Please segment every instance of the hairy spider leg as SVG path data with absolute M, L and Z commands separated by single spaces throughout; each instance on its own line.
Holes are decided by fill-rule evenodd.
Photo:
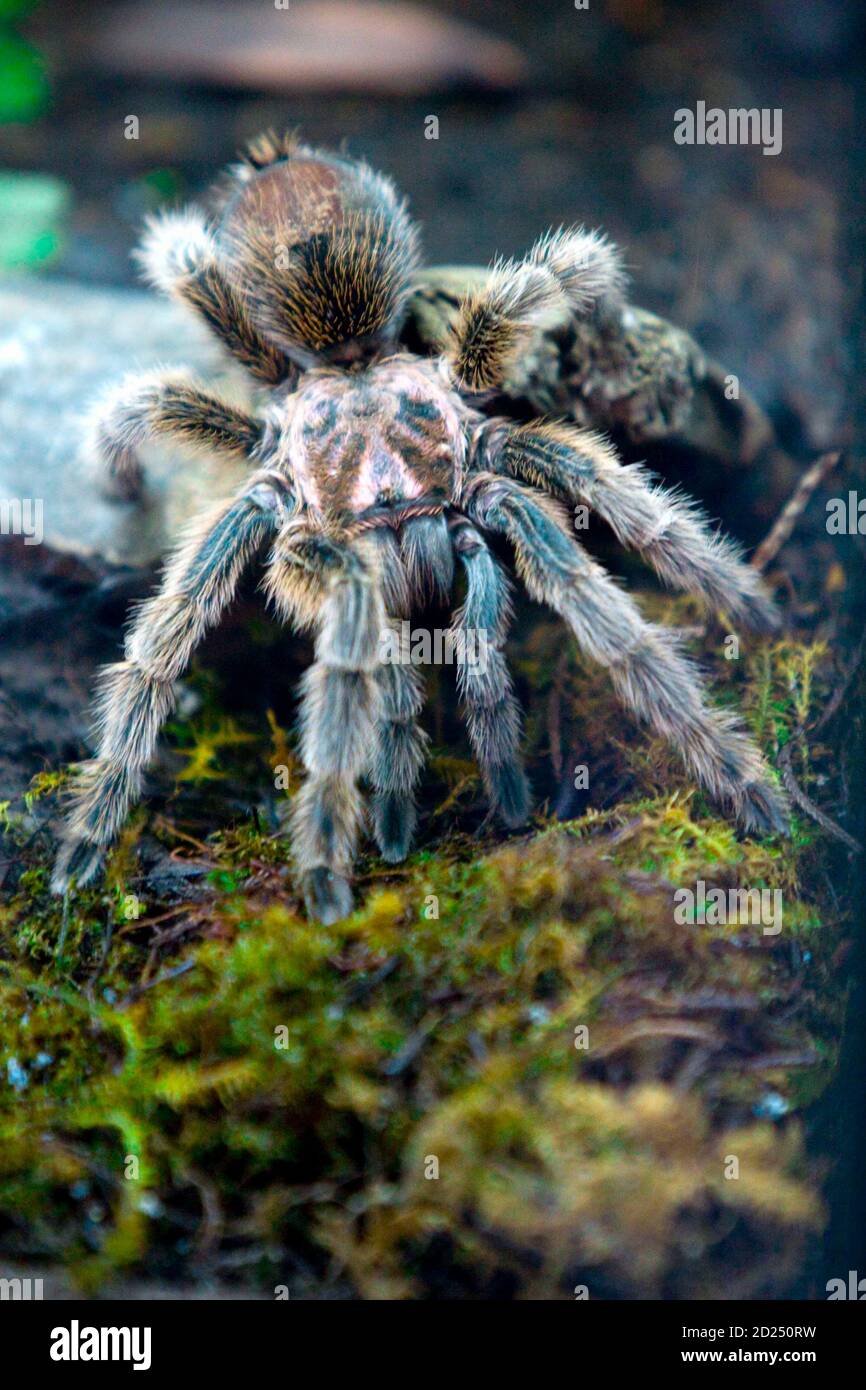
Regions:
M 125 660 L 102 669 L 95 712 L 99 738 L 96 757 L 80 765 L 73 780 L 71 803 L 52 880 L 54 892 L 65 892 L 72 877 L 82 886 L 97 873 L 106 848 L 121 829 L 130 805 L 140 794 L 143 772 L 153 755 L 159 730 L 175 706 L 174 685 L 208 629 L 214 626 L 234 594 L 242 571 L 276 524 L 276 510 L 261 504 L 262 484 L 258 483 L 255 498 L 246 492 L 199 517 L 167 565 L 159 591 L 140 606 L 126 640 Z
M 405 858 L 411 847 L 417 819 L 415 790 L 426 756 L 428 738 L 417 722 L 423 703 L 423 684 L 419 673 L 411 662 L 394 661 L 380 661 L 376 675 L 381 690 L 382 706 L 375 751 L 370 770 L 372 788 L 372 829 L 382 857 L 388 862 L 398 862 Z M 392 529 L 382 527 L 370 533 L 379 555 L 385 603 L 390 624 L 409 616 L 412 605 L 410 585 L 399 541 Z
M 716 611 L 724 611 L 731 619 L 761 633 L 778 630 L 780 619 L 754 568 L 743 562 L 741 548 L 732 540 L 710 529 L 696 502 L 654 482 L 651 475 L 640 465 L 622 465 L 610 443 L 597 434 L 557 424 L 504 430 L 495 435 L 485 435 L 485 463 L 570 501 L 585 504 L 606 522 L 623 545 L 638 551 L 670 587 L 698 594 Z
M 469 738 L 490 801 L 508 825 L 517 826 L 526 822 L 529 808 L 529 791 L 520 755 L 521 716 L 503 649 L 511 614 L 510 587 L 506 575 L 476 527 L 464 518 L 457 518 L 452 527 L 453 544 L 464 570 L 467 585 L 465 600 L 454 616 L 452 628 L 459 650 L 470 651 L 470 636 L 475 656 L 483 659 L 457 661 L 457 685 L 465 705 Z
M 622 303 L 624 277 L 617 250 L 602 234 L 580 228 L 564 228 L 541 237 L 522 261 L 497 261 L 483 286 L 467 295 L 461 303 L 444 358 L 457 385 L 471 392 L 483 392 L 504 386 L 510 370 L 524 353 L 531 351 L 539 333 L 574 314 L 613 313 Z
M 182 369 L 156 371 L 127 377 L 99 399 L 92 408 L 85 433 L 85 454 L 98 460 L 104 471 L 104 479 L 111 494 L 130 499 L 139 495 L 143 479 L 139 450 L 148 440 L 160 438 L 193 449 L 240 460 L 251 460 L 262 436 L 262 427 L 254 418 L 198 384 Z
M 315 624 L 315 661 L 301 680 L 300 747 L 307 778 L 292 802 L 290 817 L 293 854 L 302 879 L 308 912 L 329 925 L 352 911 L 351 872 L 363 815 L 363 801 L 357 782 L 370 769 L 383 707 L 383 691 L 378 679 L 379 645 L 386 618 L 374 549 L 359 542 L 341 541 L 301 526 L 285 534 L 277 546 L 265 585 L 281 613 Z
M 584 652 L 607 669 L 623 703 L 676 747 L 691 772 L 715 799 L 731 807 L 746 830 L 783 831 L 787 824 L 785 799 L 772 783 L 760 753 L 733 717 L 706 705 L 698 672 L 678 649 L 675 637 L 667 630 L 646 622 L 631 598 L 585 552 L 569 533 L 567 520 L 556 503 L 514 481 L 481 474 L 470 483 L 465 500 L 468 513 L 482 528 L 506 535 L 513 544 L 518 570 L 530 595 L 563 616 Z
M 244 294 L 232 284 L 215 239 L 201 210 L 193 207 L 184 210 L 162 213 L 150 219 L 136 257 L 149 283 L 193 311 L 214 333 L 233 357 L 257 380 L 269 386 L 296 377 L 296 368 L 289 358 L 258 331 L 251 319 Z

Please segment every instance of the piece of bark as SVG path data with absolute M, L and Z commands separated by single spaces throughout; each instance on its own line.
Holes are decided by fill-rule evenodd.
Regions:
M 510 378 L 501 403 L 505 414 L 531 413 L 569 417 L 578 424 L 610 432 L 623 442 L 638 449 L 662 443 L 710 457 L 728 467 L 748 466 L 773 439 L 773 426 L 759 406 L 741 387 L 731 400 L 725 369 L 707 357 L 687 333 L 646 310 L 627 304 L 621 314 L 602 323 L 590 314 L 580 318 L 564 315 L 562 321 L 541 335 L 536 350 L 525 354 Z M 428 350 L 444 347 L 463 295 L 483 284 L 488 272 L 481 267 L 437 267 L 422 272 L 411 312 L 418 339 Z
M 367 92 L 407 95 L 458 86 L 511 89 L 520 83 L 526 72 L 526 62 L 516 46 L 465 22 L 396 0 L 290 0 L 279 7 L 269 0 L 209 0 L 193 5 L 179 5 L 172 0 L 146 5 L 126 4 L 101 17 L 99 28 L 91 32 L 85 51 L 100 68 L 127 75 L 278 92 Z

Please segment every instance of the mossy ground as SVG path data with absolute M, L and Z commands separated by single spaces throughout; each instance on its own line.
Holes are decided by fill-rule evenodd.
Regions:
M 688 786 L 673 756 L 626 721 L 601 675 L 582 669 L 556 624 L 535 614 L 514 654 L 528 721 L 529 764 L 543 808 L 529 833 L 508 839 L 485 818 L 467 746 L 455 744 L 439 682 L 430 726 L 439 747 L 427 775 L 421 845 L 405 865 L 389 869 L 371 853 L 359 863 L 357 913 L 328 929 L 304 919 L 285 842 L 270 815 L 297 785 L 293 743 L 273 713 L 268 734 L 224 716 L 211 688 L 201 713 L 173 725 L 171 771 L 159 774 L 163 796 L 135 813 L 102 885 L 72 897 L 67 915 L 46 888 L 51 839 L 45 824 L 59 778 L 39 778 L 27 803 L 4 811 L 20 874 L 0 917 L 0 1226 L 9 1257 L 65 1264 L 83 1289 L 98 1292 L 125 1271 L 178 1282 L 215 1276 L 254 1289 L 376 1297 L 571 1297 L 584 1284 L 592 1297 L 780 1296 L 798 1277 L 805 1243 L 822 1228 L 820 1153 L 806 1157 L 800 1118 L 833 1074 L 845 1000 L 838 958 L 846 926 L 824 887 L 828 851 L 809 823 L 796 819 L 791 842 L 743 840 Z M 712 666 L 718 699 L 741 705 L 770 759 L 823 702 L 834 664 L 823 645 L 784 640 L 725 659 L 724 633 L 710 628 L 692 642 Z M 785 921 L 777 936 L 743 922 L 676 924 L 673 891 L 703 879 L 708 886 L 782 889 Z M 194 891 L 154 898 L 134 852 L 144 845 L 206 871 Z M 575 765 L 589 767 L 588 806 L 561 824 L 550 811 Z M 834 775 L 828 748 L 803 744 L 792 764 L 803 787 L 814 790 Z M 242 784 L 248 810 L 205 824 L 199 796 Z M 690 605 L 650 596 L 645 607 L 672 622 L 695 622 Z M 287 768 L 287 793 L 273 792 L 276 766 Z

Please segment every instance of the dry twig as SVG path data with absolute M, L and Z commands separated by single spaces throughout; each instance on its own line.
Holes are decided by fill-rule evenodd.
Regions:
M 804 473 L 790 499 L 783 509 L 770 531 L 752 556 L 750 563 L 756 570 L 763 571 L 787 541 L 816 489 L 838 462 L 841 456 L 840 452 L 830 452 L 819 457 Z

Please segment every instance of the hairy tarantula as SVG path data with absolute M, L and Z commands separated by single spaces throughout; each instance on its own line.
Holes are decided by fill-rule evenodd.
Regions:
M 195 520 L 166 568 L 159 590 L 140 607 L 127 637 L 124 660 L 103 670 L 98 704 L 99 746 L 95 758 L 79 766 L 54 877 L 56 891 L 92 878 L 139 790 L 161 726 L 173 707 L 173 684 L 233 596 L 243 569 L 268 545 L 262 586 L 281 618 L 315 634 L 315 662 L 302 679 L 301 751 L 308 778 L 291 806 L 293 849 L 310 914 L 330 923 L 352 910 L 351 867 L 364 812 L 359 780 L 372 786 L 372 831 L 384 859 L 398 862 L 410 848 L 415 820 L 414 792 L 427 742 L 416 721 L 423 700 L 416 668 L 380 661 L 380 635 L 434 595 L 451 595 L 456 557 L 465 577 L 465 598 L 453 617 L 454 633 L 486 632 L 489 660 L 457 667 L 470 738 L 490 801 L 512 827 L 528 817 L 528 789 L 519 754 L 520 718 L 503 652 L 510 612 L 509 580 L 484 537 L 505 536 L 527 591 L 563 616 L 585 654 L 605 666 L 622 701 L 676 747 L 693 776 L 749 830 L 783 831 L 787 809 L 757 749 L 733 717 L 706 704 L 699 677 L 670 632 L 646 621 L 629 595 L 580 547 L 562 502 L 589 506 L 669 584 L 699 595 L 734 621 L 761 632 L 777 627 L 776 611 L 734 543 L 710 531 L 693 504 L 653 483 L 639 466 L 623 466 L 603 436 L 560 423 L 517 424 L 485 413 L 485 403 L 565 302 L 578 313 L 613 314 L 622 301 L 623 277 L 615 248 L 597 233 L 565 229 L 541 237 L 523 262 L 498 262 L 485 285 L 463 301 L 445 352 L 427 360 L 401 348 L 396 338 L 417 267 L 417 233 L 390 181 L 361 164 L 268 135 L 256 140 L 221 187 L 213 220 L 192 208 L 151 222 L 139 254 L 151 283 L 196 310 L 267 394 L 261 418 L 242 412 L 175 370 L 127 379 L 94 412 L 92 444 L 115 491 L 131 497 L 141 485 L 137 448 L 152 435 L 249 460 L 250 476 L 238 493 Z

